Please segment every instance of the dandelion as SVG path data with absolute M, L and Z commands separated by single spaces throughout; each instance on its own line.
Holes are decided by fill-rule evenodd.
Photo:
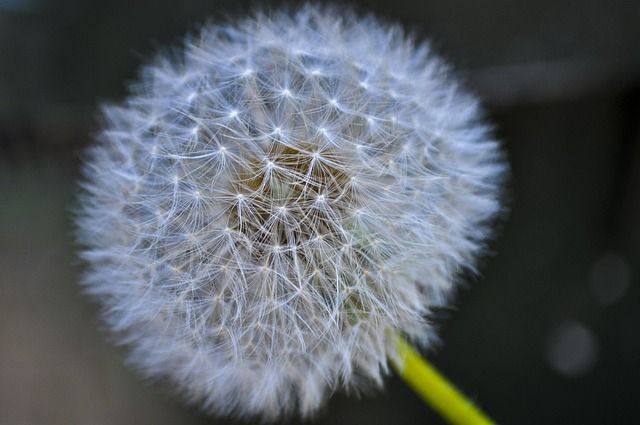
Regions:
M 499 146 L 482 120 L 478 102 L 459 87 L 448 66 L 425 45 L 406 37 L 401 28 L 335 8 L 304 6 L 294 13 L 257 14 L 234 25 L 206 25 L 173 55 L 161 55 L 143 69 L 124 104 L 103 107 L 104 126 L 96 146 L 88 152 L 77 224 L 87 271 L 83 280 L 86 290 L 103 304 L 106 323 L 129 352 L 131 361 L 145 376 L 167 378 L 187 400 L 214 414 L 275 420 L 287 414 L 311 415 L 340 387 L 357 393 L 381 385 L 390 358 L 400 362 L 405 350 L 396 342 L 399 334 L 426 348 L 436 336 L 428 320 L 431 309 L 449 303 L 461 269 L 472 269 L 497 211 L 504 166 Z

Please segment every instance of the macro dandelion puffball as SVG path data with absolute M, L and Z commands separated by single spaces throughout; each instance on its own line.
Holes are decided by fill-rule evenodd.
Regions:
M 143 68 L 124 103 L 102 107 L 103 126 L 95 146 L 87 151 L 76 223 L 81 255 L 86 264 L 83 286 L 102 306 L 104 319 L 117 341 L 127 347 L 130 362 L 146 376 L 167 381 L 186 399 L 213 414 L 274 420 L 290 414 L 310 416 L 339 388 L 357 392 L 380 386 L 388 369 L 387 360 L 397 355 L 396 335 L 400 334 L 425 347 L 435 336 L 428 315 L 433 308 L 448 305 L 462 271 L 473 269 L 500 207 L 501 187 L 506 168 L 500 146 L 485 123 L 477 100 L 461 88 L 448 67 L 425 43 L 417 43 L 397 26 L 337 8 L 304 6 L 293 12 L 258 13 L 233 24 L 205 25 L 180 48 L 159 56 Z

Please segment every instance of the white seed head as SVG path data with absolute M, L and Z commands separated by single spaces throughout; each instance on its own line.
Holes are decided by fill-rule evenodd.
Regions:
M 124 104 L 102 109 L 105 123 L 97 145 L 89 151 L 77 223 L 83 258 L 87 263 L 84 287 L 104 305 L 104 317 L 112 331 L 130 351 L 130 359 L 146 376 L 168 378 L 186 398 L 212 413 L 273 420 L 290 413 L 311 415 L 337 387 L 359 391 L 379 384 L 387 369 L 387 357 L 397 355 L 393 335 L 399 332 L 424 345 L 435 337 L 427 318 L 431 308 L 447 304 L 461 269 L 472 268 L 497 211 L 504 166 L 498 144 L 483 123 L 477 101 L 458 87 L 447 66 L 427 46 L 407 39 L 400 28 L 337 9 L 307 6 L 294 13 L 259 14 L 232 26 L 207 26 L 186 41 L 179 58 L 158 57 L 141 75 Z

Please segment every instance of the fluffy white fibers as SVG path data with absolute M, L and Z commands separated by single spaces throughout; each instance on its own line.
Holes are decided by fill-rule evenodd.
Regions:
M 499 210 L 500 187 L 505 168 L 498 145 L 483 122 L 477 100 L 459 88 L 448 67 L 423 44 L 416 44 L 399 28 L 340 9 L 306 6 L 293 13 L 258 14 L 232 25 L 205 26 L 174 55 L 161 55 L 144 69 L 122 105 L 105 106 L 99 142 L 88 152 L 77 224 L 87 271 L 83 280 L 86 290 L 103 304 L 106 323 L 120 342 L 129 348 L 131 362 L 147 376 L 166 378 L 188 399 L 211 413 L 273 420 L 290 413 L 311 415 L 339 387 L 357 391 L 380 384 L 398 332 L 419 343 L 429 343 L 434 333 L 427 320 L 430 309 L 448 302 L 460 271 L 470 268 L 490 231 L 489 224 Z

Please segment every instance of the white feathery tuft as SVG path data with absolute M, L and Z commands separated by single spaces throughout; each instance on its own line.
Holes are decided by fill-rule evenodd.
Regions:
M 130 349 L 130 360 L 148 377 L 167 377 L 185 397 L 211 413 L 274 420 L 288 414 L 311 415 L 339 387 L 358 391 L 381 384 L 388 358 L 396 354 L 394 335 L 399 332 L 424 345 L 435 336 L 427 317 L 433 307 L 447 305 L 462 269 L 470 269 L 490 232 L 489 224 L 500 210 L 500 190 L 506 166 L 475 99 L 459 88 L 448 67 L 424 45 L 407 38 L 400 28 L 335 8 L 304 6 L 295 13 L 258 14 L 233 26 L 207 26 L 186 41 L 179 58 L 161 56 L 145 68 L 123 105 L 103 107 L 104 125 L 98 144 L 89 151 L 77 224 L 87 270 L 83 284 L 104 306 L 104 318 L 119 341 Z

